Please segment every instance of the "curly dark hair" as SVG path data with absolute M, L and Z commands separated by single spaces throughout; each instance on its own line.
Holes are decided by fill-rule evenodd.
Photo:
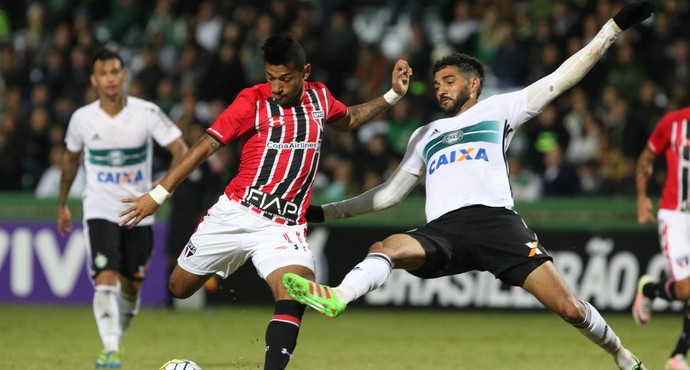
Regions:
M 460 72 L 467 74 L 473 77 L 478 77 L 480 80 L 480 85 L 477 94 L 477 98 L 480 94 L 483 87 L 485 76 L 484 68 L 481 62 L 477 59 L 469 55 L 462 53 L 453 53 L 442 58 L 436 61 L 433 68 L 433 74 L 446 67 L 451 66 L 456 66 Z

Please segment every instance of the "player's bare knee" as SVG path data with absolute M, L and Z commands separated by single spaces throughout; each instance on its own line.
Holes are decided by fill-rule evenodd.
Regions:
M 557 313 L 563 320 L 571 324 L 579 324 L 585 321 L 586 317 L 586 310 L 584 306 L 578 301 L 568 301 L 568 302 L 559 306 Z
M 98 272 L 94 279 L 94 283 L 97 285 L 116 285 L 118 280 L 118 273 L 114 270 L 103 270 Z
M 369 253 L 377 253 L 381 254 L 386 255 L 389 259 L 394 260 L 396 259 L 396 255 L 398 250 L 392 247 L 390 243 L 386 243 L 382 241 L 377 241 L 369 248 Z
M 386 247 L 385 247 L 383 242 L 381 241 L 375 241 L 371 246 L 369 250 L 369 253 L 381 253 L 386 254 Z

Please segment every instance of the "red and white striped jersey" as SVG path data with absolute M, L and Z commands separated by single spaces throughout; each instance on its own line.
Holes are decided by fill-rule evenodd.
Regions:
M 647 143 L 649 149 L 658 156 L 665 152 L 667 164 L 667 177 L 660 202 L 660 208 L 678 211 L 690 211 L 690 129 L 689 125 L 690 115 L 690 107 L 671 112 L 662 117 Z
M 269 84 L 265 83 L 244 89 L 207 130 L 208 134 L 226 144 L 237 138 L 241 138 L 242 142 L 239 171 L 226 187 L 225 192 L 229 199 L 237 201 L 256 212 L 281 224 L 300 224 L 305 222 L 305 214 L 311 199 L 311 191 L 319 162 L 320 150 L 324 125 L 335 121 L 345 116 L 347 112 L 346 106 L 332 96 L 326 86 L 319 82 L 305 82 L 303 96 L 299 104 L 291 106 L 281 106 L 272 98 Z

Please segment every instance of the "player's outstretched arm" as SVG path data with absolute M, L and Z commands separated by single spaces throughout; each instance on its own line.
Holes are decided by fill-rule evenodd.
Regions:
M 308 222 L 320 222 L 328 220 L 353 217 L 362 214 L 383 210 L 391 207 L 397 204 L 408 195 L 413 188 L 418 184 L 422 177 L 414 175 L 398 168 L 389 178 L 386 182 L 368 191 L 349 199 L 318 206 L 313 205 L 309 207 L 306 217 Z
M 392 73 L 392 88 L 385 94 L 365 103 L 347 107 L 347 113 L 344 117 L 330 125 L 332 127 L 340 131 L 345 131 L 354 129 L 369 121 L 402 98 L 408 91 L 412 70 L 407 61 L 400 59 L 395 63 Z
M 539 113 L 555 98 L 579 82 L 596 63 L 615 40 L 621 32 L 638 23 L 650 17 L 655 7 L 652 1 L 646 0 L 626 5 L 604 25 L 595 37 L 587 45 L 570 57 L 552 73 L 525 88 L 528 100 L 527 109 L 535 114 Z
M 221 144 L 218 140 L 205 133 L 191 149 L 187 151 L 181 159 L 175 164 L 170 169 L 157 186 L 151 191 L 137 198 L 127 198 L 122 200 L 123 203 L 130 203 L 133 205 L 119 214 L 123 218 L 119 224 L 121 226 L 135 227 L 142 219 L 153 214 L 165 200 L 174 189 L 196 168 L 215 152 L 220 148 Z

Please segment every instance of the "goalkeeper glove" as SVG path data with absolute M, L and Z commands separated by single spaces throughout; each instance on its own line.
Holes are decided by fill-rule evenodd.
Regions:
M 613 20 L 621 30 L 625 30 L 633 25 L 642 21 L 650 17 L 655 8 L 654 2 L 647 0 L 625 5 L 617 14 L 613 16 Z

